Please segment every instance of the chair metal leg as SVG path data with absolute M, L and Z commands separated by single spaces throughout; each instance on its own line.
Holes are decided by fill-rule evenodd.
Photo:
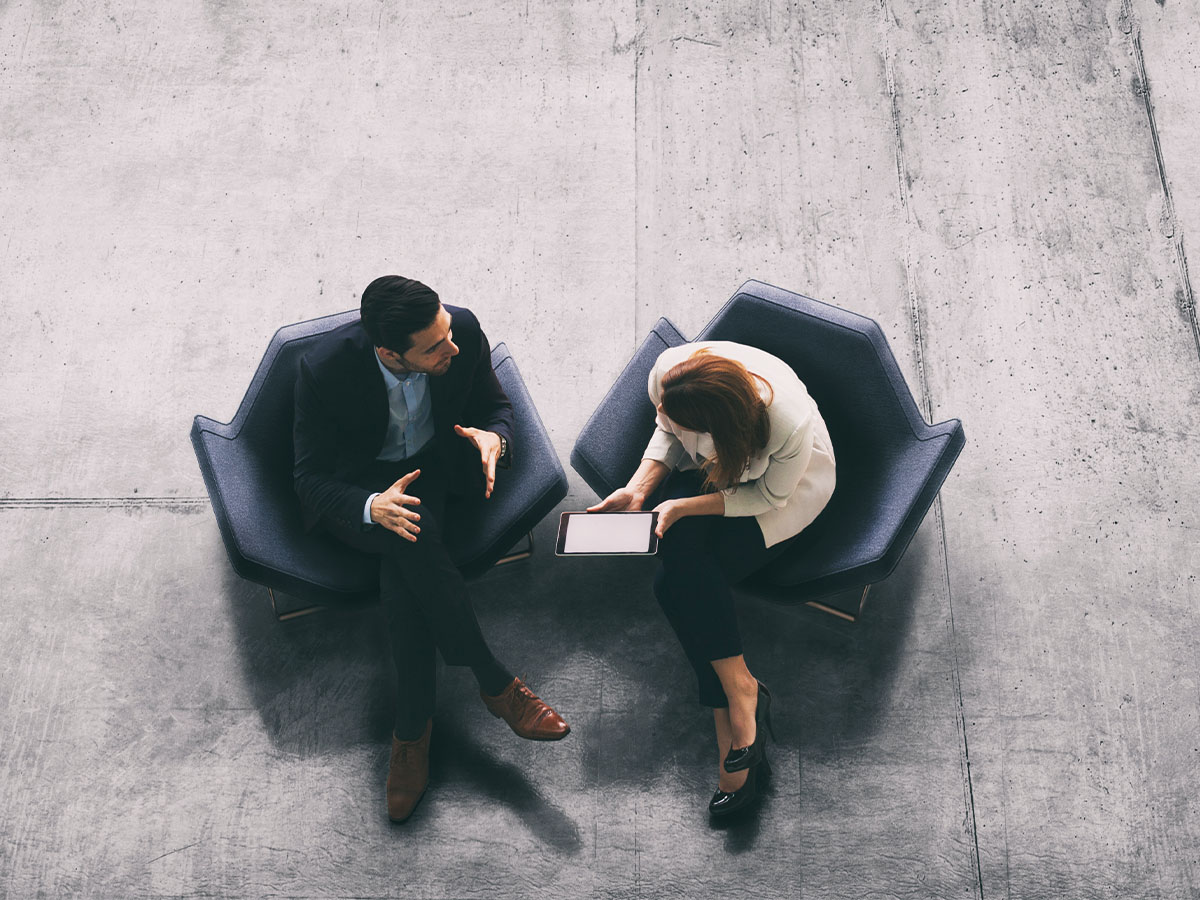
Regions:
M 272 609 L 278 622 L 286 621 L 323 610 L 327 607 L 319 605 L 315 605 L 287 612 L 281 614 L 277 608 L 275 595 L 272 589 L 268 588 L 268 593 L 271 600 Z
M 528 558 L 532 555 L 534 548 L 534 541 L 532 531 L 526 534 L 526 547 L 514 553 L 511 553 L 499 559 L 495 564 L 497 566 L 504 565 L 513 562 Z
M 806 605 L 838 617 L 853 623 L 861 613 L 863 607 L 871 586 L 869 583 L 864 588 L 860 597 L 857 609 L 853 614 L 833 607 L 817 601 L 807 601 Z

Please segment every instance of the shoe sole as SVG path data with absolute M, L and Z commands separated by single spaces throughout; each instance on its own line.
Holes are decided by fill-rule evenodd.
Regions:
M 561 735 L 545 736 L 547 737 L 523 735 L 514 731 L 513 733 L 523 739 L 542 742 L 552 742 L 561 740 L 568 736 L 571 730 L 569 726 Z
M 389 813 L 388 817 L 390 822 L 394 824 L 402 824 L 407 822 L 412 816 L 420 805 L 426 791 L 422 791 L 412 809 L 405 818 L 394 818 Z

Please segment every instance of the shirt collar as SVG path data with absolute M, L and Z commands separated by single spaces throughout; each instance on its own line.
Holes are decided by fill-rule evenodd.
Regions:
M 390 392 L 398 385 L 402 383 L 401 379 L 385 367 L 374 348 L 372 348 L 372 354 L 384 378 L 386 390 Z M 423 373 L 410 373 L 403 381 L 406 382 Z

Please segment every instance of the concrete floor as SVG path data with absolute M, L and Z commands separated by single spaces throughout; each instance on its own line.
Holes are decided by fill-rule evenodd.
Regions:
M 918 3 L 898 0 L 677 4 L 619 1 L 426 4 L 8 0 L 0 9 L 0 572 L 0 891 L 6 896 L 1200 898 L 1200 585 L 1200 335 L 1185 254 L 1200 237 L 1200 10 L 1194 0 Z M 389 271 L 415 276 L 478 313 L 492 340 L 509 343 L 564 461 L 581 426 L 654 319 L 665 314 L 694 334 L 744 278 L 755 277 L 877 318 L 930 419 L 962 418 L 969 444 L 897 572 L 874 590 L 858 626 L 746 599 L 743 620 L 751 665 L 777 693 L 776 777 L 760 817 L 735 828 L 710 829 L 704 807 L 716 777 L 710 727 L 639 562 L 555 560 L 544 522 L 536 557 L 476 582 L 477 607 L 495 649 L 575 725 L 563 745 L 521 743 L 485 712 L 464 672 L 443 673 L 431 788 L 409 825 L 390 827 L 383 806 L 390 686 L 378 610 L 342 611 L 276 624 L 265 593 L 230 572 L 186 434 L 194 413 L 228 419 L 276 326 L 353 306 L 367 281 Z M 565 510 L 593 499 L 574 473 Z

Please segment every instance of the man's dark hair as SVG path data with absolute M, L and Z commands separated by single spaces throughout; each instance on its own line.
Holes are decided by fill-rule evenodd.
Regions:
M 403 355 L 412 346 L 411 335 L 432 325 L 441 306 L 437 293 L 417 280 L 395 275 L 378 277 L 363 291 L 360 309 L 362 325 L 375 346 L 382 347 Z

